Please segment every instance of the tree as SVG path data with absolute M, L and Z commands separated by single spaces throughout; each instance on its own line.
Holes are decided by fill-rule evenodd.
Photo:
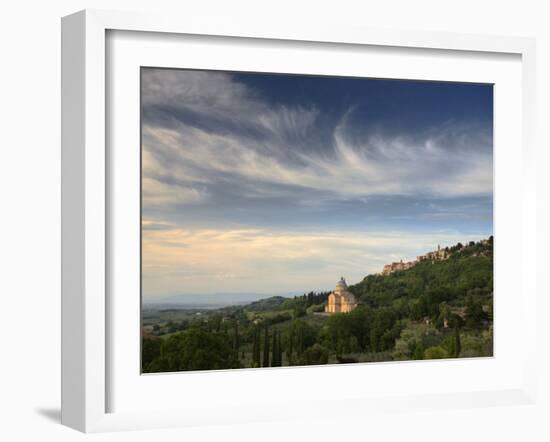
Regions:
M 279 366 L 278 359 L 278 349 L 277 334 L 277 330 L 273 330 L 272 354 L 271 365 L 272 366 L 274 367 Z
M 275 330 L 274 333 L 274 341 L 276 345 L 274 346 L 273 355 L 274 360 L 272 364 L 272 366 L 281 366 L 282 364 L 282 350 L 281 337 L 280 330 Z
M 260 333 L 258 329 L 254 327 L 253 338 L 252 361 L 252 367 L 257 368 L 257 367 L 261 367 L 261 360 L 260 337 Z
M 294 344 L 293 349 L 299 356 L 307 348 L 312 345 L 317 341 L 317 333 L 316 329 L 304 321 L 299 319 L 294 319 L 289 327 L 290 334 L 294 336 Z
M 445 301 L 439 304 L 439 315 L 438 322 L 440 326 L 444 324 L 446 320 L 448 323 L 452 313 L 449 305 Z
M 293 328 L 290 332 L 288 339 L 287 351 L 286 352 L 287 358 L 289 365 L 293 365 L 293 355 L 294 337 L 294 333 Z
M 293 316 L 293 318 L 299 318 L 305 316 L 307 312 L 306 313 L 306 309 L 303 305 L 299 305 L 295 307 L 292 314 Z
M 482 304 L 478 301 L 474 300 L 473 295 L 468 295 L 466 303 L 466 310 L 465 314 L 466 326 L 470 328 L 478 328 L 483 325 L 483 321 L 487 321 L 488 316 L 483 310 Z
M 264 327 L 264 340 L 263 357 L 263 361 L 262 366 L 264 367 L 268 367 L 270 366 L 270 362 L 269 347 L 270 347 L 269 340 L 269 336 L 268 327 Z
M 142 341 L 142 370 L 145 371 L 148 364 L 149 364 L 156 358 L 160 356 L 161 348 L 161 339 L 156 337 L 144 337 Z
M 418 324 L 408 321 L 405 328 L 401 332 L 399 337 L 395 343 L 393 354 L 394 359 L 398 360 L 411 359 L 424 359 L 424 346 L 423 341 L 425 337 L 435 331 L 432 327 L 423 323 Z
M 256 353 L 255 362 L 256 360 L 256 365 L 257 367 L 261 367 L 261 342 L 260 329 L 256 330 L 256 338 L 257 342 Z
M 455 357 L 459 357 L 461 350 L 461 344 L 459 327 L 457 325 L 455 328 Z
M 493 312 L 494 314 L 493 307 L 493 299 L 492 296 L 488 303 L 487 308 L 487 318 L 491 323 L 493 320 Z
M 412 355 L 412 359 L 416 360 L 420 360 L 424 359 L 424 349 L 421 343 L 419 342 L 417 342 L 414 347 L 414 349 Z
M 301 358 L 301 362 L 306 365 L 313 365 L 328 364 L 328 349 L 317 343 L 305 350 Z
M 399 333 L 385 334 L 388 331 L 392 329 L 397 319 L 394 311 L 390 308 L 381 308 L 376 311 L 371 326 L 370 337 L 371 351 L 376 351 L 374 352 L 389 350 L 394 346 L 395 340 L 399 335 Z
M 167 326 L 168 332 L 169 333 L 174 333 L 178 331 L 179 329 L 179 328 L 178 324 L 174 323 L 173 321 L 169 321 L 166 326 Z
M 281 332 L 282 331 L 278 330 L 278 360 L 279 366 L 282 366 L 283 364 L 283 353 L 281 336 Z
M 160 356 L 152 361 L 149 365 L 149 371 L 154 372 L 173 371 L 239 368 L 239 361 L 234 358 L 234 352 L 230 341 L 226 336 L 208 331 L 198 327 L 192 327 L 183 332 L 171 336 L 162 342 Z
M 438 347 L 431 347 L 425 350 L 424 353 L 424 359 L 443 359 L 449 357 L 446 351 L 442 348 L 437 346 Z
M 239 338 L 238 321 L 235 321 L 234 326 L 234 332 L 233 347 L 234 355 L 235 359 L 238 359 L 239 345 Z

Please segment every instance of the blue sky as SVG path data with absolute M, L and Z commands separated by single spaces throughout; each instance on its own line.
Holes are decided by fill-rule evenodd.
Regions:
M 330 289 L 342 274 L 353 284 L 391 260 L 408 259 L 438 246 L 492 235 L 493 85 L 332 77 L 241 73 L 144 68 L 142 72 L 142 191 L 144 300 L 154 300 L 180 294 L 245 293 L 274 294 Z

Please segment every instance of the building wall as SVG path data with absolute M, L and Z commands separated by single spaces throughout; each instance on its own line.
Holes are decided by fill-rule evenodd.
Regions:
M 341 295 L 333 292 L 333 293 L 329 295 L 327 305 L 325 308 L 325 312 L 330 313 L 347 313 L 352 311 L 357 305 L 356 303 L 350 303 Z

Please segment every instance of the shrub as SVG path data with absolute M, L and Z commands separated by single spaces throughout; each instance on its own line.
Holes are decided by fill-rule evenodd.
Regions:
M 450 356 L 448 354 L 443 348 L 439 347 L 430 347 L 424 351 L 424 359 L 442 359 L 447 358 Z
M 317 343 L 307 349 L 302 355 L 301 362 L 306 365 L 313 365 L 328 364 L 328 359 L 329 353 L 327 349 L 319 344 Z

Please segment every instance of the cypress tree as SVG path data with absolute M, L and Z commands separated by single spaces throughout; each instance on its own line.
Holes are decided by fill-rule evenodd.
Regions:
M 292 365 L 293 351 L 293 346 L 294 334 L 293 330 L 292 330 L 289 337 L 289 342 L 287 350 L 287 358 L 289 365 Z
M 275 351 L 276 357 L 276 366 L 281 366 L 282 364 L 282 353 L 281 338 L 280 331 L 276 331 L 276 353 Z
M 252 367 L 254 367 L 256 353 L 257 343 L 256 336 L 256 332 L 254 332 L 253 337 L 252 357 Z
M 278 362 L 277 357 L 278 353 L 277 346 L 277 332 L 275 329 L 273 333 L 272 352 L 272 360 L 271 364 L 273 367 L 278 366 Z
M 278 334 L 278 366 L 282 366 L 283 364 L 283 352 L 282 347 L 281 332 L 279 329 Z
M 455 357 L 459 357 L 461 350 L 461 344 L 459 328 L 457 325 L 455 328 Z
M 261 348 L 260 335 L 260 331 L 258 328 L 255 333 L 257 342 L 256 351 L 256 358 L 255 356 L 256 365 L 257 367 L 261 367 Z
M 265 327 L 264 335 L 264 339 L 263 360 L 263 367 L 269 367 L 269 362 L 270 358 L 269 351 L 269 338 L 268 327 Z
M 275 334 L 277 339 L 276 341 L 277 343 L 275 355 L 276 361 L 276 366 L 280 366 L 280 349 L 281 345 L 280 340 L 280 336 L 278 331 L 275 331 Z
M 303 353 L 304 348 L 303 329 L 304 328 L 300 327 L 298 333 L 298 339 L 297 352 L 299 356 Z
M 260 338 L 260 333 L 257 327 L 254 331 L 254 344 L 253 353 L 252 358 L 253 356 L 253 366 L 256 367 L 261 367 L 261 359 Z
M 239 322 L 235 321 L 234 328 L 234 341 L 233 343 L 234 357 L 237 361 L 239 358 L 238 349 L 239 351 L 239 342 L 238 327 L 238 323 Z

